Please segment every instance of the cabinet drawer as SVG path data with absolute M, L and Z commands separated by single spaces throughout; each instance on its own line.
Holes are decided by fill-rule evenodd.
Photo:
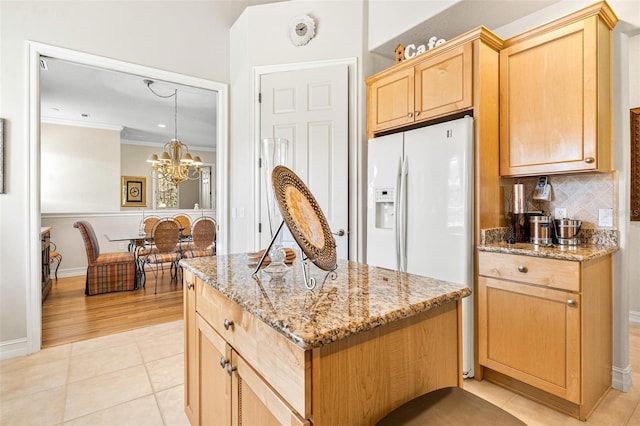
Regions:
M 488 252 L 478 252 L 478 275 L 522 282 L 576 292 L 580 292 L 580 262 L 569 261 L 528 256 Z
M 310 351 L 303 350 L 271 327 L 226 297 L 216 289 L 196 278 L 196 310 L 225 340 L 243 358 L 304 418 L 311 416 L 310 397 L 311 382 Z M 224 327 L 227 320 L 228 328 Z

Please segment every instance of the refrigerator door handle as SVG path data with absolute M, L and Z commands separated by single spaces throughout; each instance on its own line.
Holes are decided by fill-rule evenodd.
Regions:
M 401 270 L 401 224 L 400 220 L 401 216 L 400 208 L 401 196 L 402 172 L 403 162 L 401 157 L 398 162 L 396 180 L 396 185 L 394 197 L 394 206 L 395 228 L 395 237 L 396 269 Z
M 407 178 L 408 158 L 403 156 L 400 189 L 400 222 L 401 226 L 400 231 L 400 255 L 401 263 L 399 271 L 403 272 L 407 272 L 407 198 L 408 194 L 407 189 Z

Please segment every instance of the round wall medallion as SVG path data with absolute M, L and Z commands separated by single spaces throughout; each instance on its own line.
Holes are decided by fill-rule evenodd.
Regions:
M 292 42 L 296 46 L 306 45 L 315 35 L 315 23 L 314 19 L 307 15 L 301 15 L 293 18 L 289 24 L 289 36 Z

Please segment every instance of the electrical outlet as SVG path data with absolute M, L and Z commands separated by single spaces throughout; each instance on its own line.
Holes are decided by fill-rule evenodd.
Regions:
M 598 222 L 598 226 L 603 227 L 613 227 L 613 209 L 599 209 Z
M 556 209 L 555 207 L 555 212 L 554 217 L 557 219 L 562 219 L 567 218 L 567 210 L 568 209 L 564 208 L 557 207 Z

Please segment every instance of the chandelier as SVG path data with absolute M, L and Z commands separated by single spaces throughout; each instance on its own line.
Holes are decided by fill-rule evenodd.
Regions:
M 146 160 L 151 164 L 151 169 L 155 172 L 158 177 L 170 182 L 177 186 L 181 183 L 187 180 L 194 180 L 200 178 L 200 168 L 202 162 L 199 156 L 191 157 L 188 146 L 179 140 L 177 136 L 177 89 L 174 89 L 174 93 L 170 95 L 164 96 L 157 93 L 151 88 L 152 80 L 145 79 L 144 82 L 152 93 L 159 97 L 165 98 L 174 97 L 174 119 L 175 137 L 164 145 L 164 149 L 161 155 L 153 154 Z

